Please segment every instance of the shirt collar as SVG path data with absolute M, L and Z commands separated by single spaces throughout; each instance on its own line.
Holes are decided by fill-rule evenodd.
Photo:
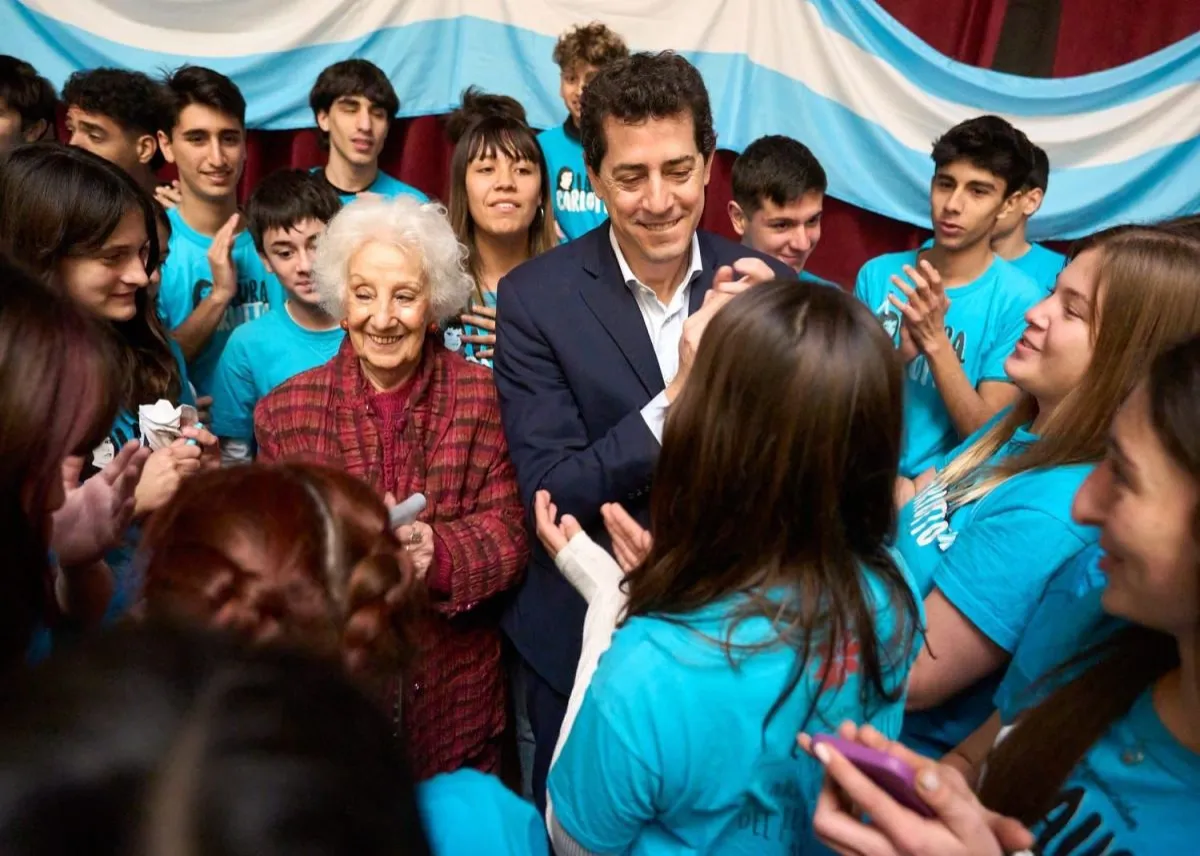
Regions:
M 636 285 L 647 287 L 635 276 L 622 251 L 611 226 L 609 232 L 610 242 L 626 285 L 632 289 Z M 691 283 L 702 271 L 701 253 L 697 233 L 693 232 L 690 251 L 690 266 L 681 284 L 685 290 Z

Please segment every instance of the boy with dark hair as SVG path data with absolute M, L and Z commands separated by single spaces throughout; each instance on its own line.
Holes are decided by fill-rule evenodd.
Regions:
M 237 188 L 246 160 L 245 125 L 245 101 L 235 84 L 227 77 L 204 67 L 182 66 L 164 82 L 166 122 L 157 139 L 167 161 L 176 164 L 179 173 L 181 202 L 167 213 L 172 225 L 168 261 L 163 267 L 157 311 L 188 358 L 189 375 L 201 396 L 210 394 L 214 373 L 222 350 L 233 329 L 283 303 L 283 293 L 276 278 L 263 266 L 249 234 L 241 229 L 237 203 Z
M 609 216 L 604 203 L 594 192 L 585 167 L 580 133 L 581 101 L 583 89 L 599 70 L 614 61 L 629 56 L 629 51 L 622 38 L 602 23 L 594 22 L 574 27 L 561 35 L 554 49 L 553 59 L 560 69 L 560 94 L 569 114 L 562 125 L 543 131 L 538 138 L 546 159 L 554 195 L 554 216 L 563 238 L 570 241 L 600 225 Z
M 56 119 L 57 97 L 53 86 L 28 63 L 9 55 L 0 55 L 0 153 L 23 143 L 40 141 L 53 132 Z
M 267 269 L 277 276 L 287 299 L 283 305 L 273 308 L 263 316 L 233 331 L 220 357 L 213 386 L 212 431 L 220 438 L 223 458 L 226 462 L 248 461 L 252 456 L 256 402 L 292 376 L 325 363 L 335 355 L 345 336 L 338 322 L 323 309 L 313 283 L 313 264 L 317 241 L 342 204 L 332 187 L 318 174 L 300 170 L 280 170 L 266 177 L 254 191 L 245 209 L 248 231 Z
M 958 124 L 935 142 L 932 153 L 935 169 L 929 198 L 935 237 L 931 248 L 883 255 L 866 263 L 858 275 L 855 293 L 871 309 L 894 338 L 906 364 L 905 431 L 900 470 L 905 477 L 916 478 L 1015 399 L 1018 393 L 1004 372 L 1003 363 L 1024 331 L 1026 311 L 1044 295 L 1035 282 L 992 251 L 991 238 L 998 220 L 1014 210 L 1032 167 L 1031 150 L 1019 131 L 997 116 L 983 116 Z
M 123 168 L 142 186 L 153 193 L 157 184 L 156 172 L 166 163 L 159 146 L 157 134 L 163 127 L 166 110 L 161 86 L 143 73 L 113 68 L 99 68 L 73 73 L 64 85 L 62 99 L 66 107 L 66 127 L 71 145 L 85 149 Z
M 825 172 L 812 152 L 799 141 L 780 135 L 768 135 L 752 142 L 735 161 L 732 170 L 732 198 L 727 207 L 734 231 L 741 237 L 744 245 L 777 258 L 795 270 L 801 280 L 828 285 L 833 284 L 804 270 L 805 264 L 821 238 L 821 220 L 827 181 Z
M 390 197 L 407 194 L 428 202 L 428 197 L 419 190 L 381 171 L 377 163 L 392 123 L 399 109 L 399 99 L 383 71 L 367 60 L 351 59 L 331 65 L 322 71 L 310 93 L 310 102 L 321 136 L 322 145 L 330 151 L 327 165 L 317 170 L 337 193 L 343 203 L 351 201 L 359 192 L 368 192 Z
M 1011 212 L 999 218 L 991 239 L 991 245 L 994 252 L 1028 275 L 1047 292 L 1051 291 L 1066 262 L 1065 256 L 1027 239 L 1028 220 L 1040 209 L 1048 186 L 1049 164 L 1047 153 L 1040 147 L 1029 141 L 1032 158 L 1032 169 Z

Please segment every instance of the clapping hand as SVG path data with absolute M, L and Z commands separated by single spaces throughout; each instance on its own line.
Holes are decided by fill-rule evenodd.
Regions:
M 608 503 L 601 506 L 601 513 L 607 530 L 612 540 L 613 552 L 622 570 L 627 573 L 641 566 L 649 553 L 653 542 L 650 533 L 639 524 L 619 503 Z
M 912 346 L 919 352 L 927 355 L 949 344 L 945 329 L 945 316 L 950 304 L 940 274 L 928 260 L 922 259 L 918 265 L 919 269 L 906 265 L 902 268 L 909 281 L 893 275 L 890 281 L 906 296 L 904 301 L 889 293 L 888 299 L 902 316 L 901 353 L 905 357 L 905 330 Z
M 97 474 L 80 484 L 79 479 L 83 464 L 83 458 L 71 457 L 64 462 L 62 473 L 66 498 L 63 506 L 54 514 L 51 546 L 63 567 L 87 564 L 96 561 L 108 550 L 120 543 L 135 511 L 135 491 L 150 453 L 134 440 L 124 445 L 115 457 Z

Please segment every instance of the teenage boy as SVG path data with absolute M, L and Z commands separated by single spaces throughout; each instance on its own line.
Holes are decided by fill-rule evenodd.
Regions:
M 1024 313 L 1045 294 L 1034 281 L 993 252 L 990 242 L 997 220 L 1014 209 L 1032 166 L 1030 150 L 1016 129 L 999 117 L 984 116 L 958 124 L 936 142 L 931 153 L 936 167 L 929 194 L 935 241 L 928 249 L 889 254 L 870 260 L 858 274 L 855 293 L 873 311 L 893 337 L 907 365 L 904 437 L 900 469 L 905 477 L 917 477 L 1016 398 L 1017 391 L 1004 373 L 1003 364 L 1025 329 Z
M 560 36 L 553 52 L 553 59 L 560 69 L 560 94 L 569 114 L 563 124 L 540 133 L 538 139 L 546 159 L 553 190 L 553 206 L 555 219 L 564 240 L 572 240 L 597 227 L 607 219 L 608 211 L 604 202 L 594 191 L 586 169 L 579 129 L 582 90 L 600 69 L 614 61 L 630 55 L 622 38 L 602 23 L 594 22 L 572 28 Z
M 732 171 L 732 198 L 727 207 L 734 231 L 740 236 L 744 245 L 774 257 L 791 267 L 801 280 L 827 285 L 833 284 L 805 270 L 805 264 L 821 238 L 821 221 L 827 178 L 822 166 L 810 150 L 797 140 L 782 135 L 769 135 L 752 142 L 735 161 Z
M 157 184 L 156 172 L 165 162 L 159 146 L 157 134 L 164 125 L 165 108 L 162 86 L 143 73 L 112 68 L 100 68 L 73 73 L 63 87 L 62 100 L 66 107 L 66 129 L 69 136 L 68 144 L 85 149 L 121 167 L 152 194 Z
M 254 411 L 258 401 L 290 377 L 326 362 L 335 355 L 345 336 L 340 324 L 322 308 L 312 275 L 317 240 L 342 204 L 335 192 L 319 175 L 299 170 L 280 170 L 268 176 L 257 186 L 245 209 L 248 231 L 268 270 L 276 275 L 286 295 L 286 302 L 256 320 L 238 327 L 229 337 L 217 367 L 213 389 L 212 430 L 220 439 L 223 459 L 227 462 L 247 461 L 252 457 Z
M 9 55 L 0 55 L 0 153 L 23 143 L 40 141 L 53 132 L 57 102 L 57 97 L 53 86 L 28 63 Z
M 164 92 L 168 111 L 166 130 L 159 130 L 159 144 L 167 161 L 176 164 L 179 173 L 181 202 L 167 213 L 171 224 L 168 261 L 163 265 L 157 310 L 188 360 L 189 376 L 200 395 L 209 395 L 219 355 L 233 329 L 283 303 L 282 289 L 260 260 L 250 234 L 242 229 L 237 204 L 237 188 L 246 159 L 244 98 L 232 80 L 208 68 L 184 65 L 167 79 Z
M 999 219 L 991 239 L 991 245 L 994 252 L 1028 275 L 1048 292 L 1052 290 L 1058 275 L 1066 264 L 1065 256 L 1027 239 L 1028 220 L 1040 209 L 1048 186 L 1049 163 L 1046 151 L 1030 142 L 1033 167 L 1012 211 Z
M 392 123 L 399 109 L 399 100 L 392 85 L 381 69 L 366 60 L 352 59 L 331 65 L 322 71 L 310 93 L 310 103 L 320 132 L 322 146 L 330 151 L 327 166 L 315 169 L 335 190 L 343 203 L 349 202 L 362 191 L 389 197 L 407 194 L 428 202 L 428 197 L 419 190 L 381 171 L 378 162 Z

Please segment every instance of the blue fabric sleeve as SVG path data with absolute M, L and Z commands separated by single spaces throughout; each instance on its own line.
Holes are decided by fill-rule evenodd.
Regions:
M 595 853 L 623 853 L 638 836 L 641 830 L 655 815 L 654 798 L 661 785 L 661 775 L 647 762 L 648 753 L 634 741 L 654 743 L 650 730 L 654 721 L 648 711 L 639 716 L 629 709 L 627 700 L 606 692 L 598 699 L 594 683 L 585 698 L 562 752 L 551 772 L 548 785 L 556 816 L 564 830 L 583 847 Z M 622 722 L 632 723 L 634 727 L 622 727 Z
M 253 368 L 241 336 L 235 330 L 222 353 L 215 372 L 212 387 L 213 404 L 212 409 L 212 432 L 220 438 L 250 440 L 254 437 L 253 415 L 257 399 L 253 378 Z
M 996 644 L 1010 653 L 1014 650 L 1043 593 L 1047 581 L 1057 569 L 1085 546 L 1085 542 L 1067 524 L 1041 510 L 1009 507 L 992 513 L 982 512 L 958 536 L 933 573 L 934 586 L 978 629 Z

